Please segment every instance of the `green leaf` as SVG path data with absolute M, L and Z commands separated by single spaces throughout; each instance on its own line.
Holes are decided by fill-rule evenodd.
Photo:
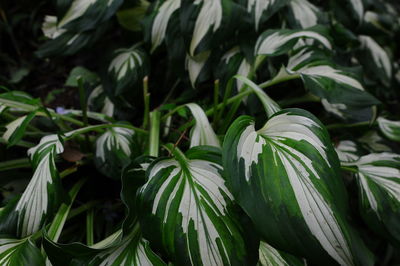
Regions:
M 378 152 L 391 152 L 392 150 L 390 147 L 390 142 L 383 138 L 375 131 L 367 131 L 362 137 L 357 140 L 364 145 L 366 149 L 373 153 Z
M 260 25 L 264 22 L 275 13 L 283 7 L 289 2 L 291 1 L 288 0 L 247 0 L 247 12 L 251 14 L 253 18 L 256 31 L 258 31 Z
M 132 8 L 124 9 L 121 10 L 116 13 L 119 24 L 125 28 L 131 31 L 140 31 L 142 28 L 140 23 L 141 21 L 144 17 L 148 8 L 149 4 L 147 1 L 141 0 L 139 5 Z
M 233 207 L 233 197 L 226 187 L 225 182 L 221 175 L 220 154 L 218 149 L 205 146 L 200 146 L 192 148 L 186 154 L 168 145 L 175 157 L 155 160 L 146 171 L 147 183 L 140 189 L 138 203 L 141 215 L 139 218 L 145 239 L 149 239 L 151 243 L 160 247 L 172 262 L 178 265 L 244 265 L 254 259 L 247 253 L 246 248 L 248 244 Z
M 298 109 L 284 109 L 271 117 L 262 128 L 256 131 L 254 118 L 246 116 L 240 116 L 230 127 L 226 135 L 223 146 L 223 164 L 226 172 L 227 184 L 239 204 L 251 218 L 262 238 L 276 248 L 305 258 L 309 261 L 318 265 L 323 263 L 330 264 L 337 263 L 345 265 L 372 265 L 371 255 L 357 235 L 351 228 L 345 219 L 347 210 L 346 192 L 339 175 L 339 161 L 330 141 L 328 133 L 322 124 L 312 115 L 306 111 Z
M 101 172 L 107 176 L 117 179 L 121 179 L 120 178 L 121 169 L 125 166 L 130 163 L 130 159 L 132 154 L 134 150 L 134 146 L 133 139 L 134 131 L 124 128 L 115 127 L 109 129 L 100 136 L 96 141 L 95 162 L 96 165 Z
M 203 109 L 198 105 L 194 103 L 185 104 L 187 108 L 188 107 L 192 114 L 196 122 L 190 133 L 191 140 L 190 147 L 205 145 L 213 146 L 217 147 L 221 147 L 218 138 L 209 122 L 207 117 Z
M 57 169 L 55 165 L 55 158 L 58 154 L 62 153 L 64 149 L 61 137 L 54 135 L 49 135 L 44 137 L 43 137 L 38 145 L 28 150 L 28 154 L 31 158 L 33 166 L 35 170 L 31 180 L 18 202 L 14 210 L 18 213 L 17 228 L 17 234 L 23 237 L 37 232 L 44 223 L 47 217 L 53 214 L 52 211 L 59 206 L 62 196 L 62 190 Z
M 336 151 L 340 161 L 343 162 L 349 162 L 358 160 L 360 157 L 359 150 L 356 143 L 352 141 L 346 140 L 342 141 L 340 141 L 335 148 Z
M 7 147 L 10 147 L 16 144 L 21 140 L 25 133 L 25 131 L 31 120 L 35 117 L 36 113 L 34 110 L 33 112 L 31 112 L 27 115 L 20 117 L 6 125 L 6 130 L 2 136 L 8 143 Z
M 0 265 L 24 265 L 41 266 L 45 264 L 44 259 L 40 251 L 31 240 L 27 238 L 19 240 L 20 239 L 2 238 L 0 240 Z
M 189 74 L 189 78 L 193 87 L 195 88 L 195 85 L 200 82 L 205 78 L 201 77 L 205 74 L 203 74 L 206 70 L 206 64 L 209 59 L 210 55 L 210 51 L 206 51 L 199 54 L 193 57 L 188 54 L 186 57 L 186 69 L 188 70 Z
M 394 121 L 386 119 L 382 117 L 378 117 L 377 121 L 380 130 L 383 134 L 385 136 L 390 140 L 400 142 L 400 121 Z
M 257 41 L 255 49 L 255 53 L 258 55 L 263 55 L 276 56 L 280 55 L 285 54 L 295 46 L 299 39 L 306 38 L 313 39 L 317 41 L 321 44 L 328 49 L 333 49 L 329 38 L 327 34 L 327 29 L 323 27 L 319 26 L 315 26 L 307 29 L 301 30 L 291 30 L 287 29 L 275 30 L 268 30 L 261 34 Z
M 277 250 L 263 241 L 260 242 L 259 253 L 259 261 L 258 265 L 261 266 L 295 266 L 308 265 L 305 263 L 300 259 L 294 256 L 284 252 L 280 251 Z
M 81 77 L 85 83 L 91 84 L 95 84 L 96 83 L 100 80 L 98 75 L 95 73 L 83 67 L 79 66 L 77 66 L 72 69 L 65 83 L 66 86 L 78 87 L 78 78 Z
M 364 218 L 371 229 L 384 236 L 392 240 L 395 245 L 400 245 L 400 159 L 400 155 L 391 153 L 373 153 L 368 155 L 363 156 L 358 160 L 354 162 L 345 163 L 346 166 L 356 166 L 357 171 L 356 176 L 360 195 L 359 199 L 361 212 Z

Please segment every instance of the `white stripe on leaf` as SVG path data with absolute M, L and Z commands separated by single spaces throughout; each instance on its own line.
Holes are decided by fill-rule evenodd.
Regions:
M 193 87 L 195 87 L 195 85 L 204 66 L 209 57 L 210 53 L 211 52 L 208 51 L 201 53 L 193 57 L 189 55 L 186 56 L 186 69 L 188 70 L 189 74 L 189 78 Z
M 389 139 L 395 141 L 400 141 L 400 121 L 394 121 L 386 119 L 382 117 L 378 117 L 378 119 L 377 120 L 380 131 Z
M 166 32 L 168 25 L 168 23 L 173 13 L 180 8 L 181 4 L 181 0 L 167 0 L 162 3 L 162 4 L 158 10 L 153 22 L 152 26 L 151 37 L 152 46 L 151 51 L 152 52 L 162 43 L 165 37 Z
M 364 8 L 362 0 L 349 0 L 351 6 L 353 10 L 357 16 L 360 22 L 363 20 L 364 16 Z
M 392 76 L 392 68 L 391 61 L 388 55 L 384 49 L 374 40 L 371 37 L 363 35 L 360 35 L 359 38 L 360 41 L 363 49 L 367 49 L 370 53 L 372 57 L 373 61 L 375 65 L 378 69 L 383 69 L 383 71 L 386 75 L 386 78 L 390 80 Z
M 124 153 L 128 158 L 132 152 L 131 147 L 132 137 L 135 131 L 125 128 L 115 127 L 108 130 L 99 137 L 96 142 L 96 157 L 100 158 L 105 163 L 107 159 L 106 153 L 113 151 L 115 152 L 120 151 Z
M 7 142 L 10 138 L 18 129 L 27 117 L 27 115 L 23 116 L 18 118 L 6 125 L 6 130 L 3 135 L 3 140 L 4 138 Z
M 341 162 L 349 162 L 358 160 L 360 156 L 357 153 L 358 151 L 356 143 L 352 141 L 346 140 L 342 141 L 341 140 L 335 149 Z
M 306 28 L 314 26 L 318 24 L 318 18 L 317 13 L 321 12 L 318 8 L 306 0 L 292 0 L 290 3 L 290 7 L 293 13 L 294 17 L 297 22 L 303 29 Z
M 134 50 L 128 50 L 120 53 L 112 60 L 108 69 L 108 72 L 114 72 L 116 77 L 116 80 L 120 80 L 122 79 L 127 75 L 134 69 L 142 66 L 143 65 L 143 61 L 141 57 L 141 54 Z
M 211 125 L 210 124 L 206 115 L 202 108 L 198 105 L 194 103 L 185 104 L 190 110 L 196 122 L 191 132 L 191 138 L 190 147 L 202 145 L 208 145 L 217 147 L 221 147 L 218 139 Z

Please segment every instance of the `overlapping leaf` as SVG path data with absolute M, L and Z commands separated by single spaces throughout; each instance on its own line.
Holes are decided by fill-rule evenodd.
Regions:
M 259 264 L 257 265 L 264 266 L 294 266 L 307 265 L 302 260 L 287 253 L 280 251 L 277 250 L 263 241 L 260 242 L 259 253 Z
M 27 238 L 26 239 L 22 239 L 0 238 L 0 265 L 23 265 L 42 266 L 45 262 L 43 257 L 40 251 L 31 240 Z
M 251 14 L 254 22 L 255 28 L 258 32 L 259 26 L 275 13 L 289 2 L 291 1 L 287 0 L 247 0 L 247 12 Z
M 298 109 L 286 109 L 273 115 L 261 129 L 256 131 L 254 119 L 247 116 L 241 116 L 232 125 L 228 131 L 224 141 L 223 150 L 223 163 L 229 187 L 237 201 L 250 217 L 263 238 L 277 248 L 305 258 L 312 263 L 338 263 L 344 265 L 372 265 L 371 255 L 359 238 L 346 221 L 346 192 L 339 176 L 339 162 L 332 146 L 327 132 L 319 121 L 308 112 Z
M 379 117 L 377 120 L 379 127 L 380 130 L 383 134 L 385 136 L 389 139 L 391 140 L 400 142 L 400 121 L 395 121 L 389 120 L 383 117 Z
M 235 265 L 251 263 L 252 260 L 246 249 L 247 241 L 233 209 L 233 197 L 226 187 L 224 180 L 221 175 L 220 155 L 217 149 L 205 146 L 191 148 L 185 155 L 177 149 L 173 150 L 174 158 L 160 159 L 152 163 L 147 170 L 146 174 L 148 181 L 139 192 L 139 204 L 141 212 L 140 222 L 145 236 L 151 243 L 161 247 L 174 264 L 181 265 Z
M 319 20 L 320 20 L 321 12 L 318 7 L 317 7 L 308 1 L 306 0 L 292 0 L 289 4 L 291 17 L 290 16 L 290 20 L 294 26 L 304 29 L 307 28 L 317 25 Z
M 361 212 L 363 217 L 371 228 L 382 235 L 387 237 L 392 240 L 396 245 L 400 245 L 400 159 L 400 155 L 391 153 L 375 153 L 363 156 L 356 161 L 343 164 L 349 166 L 354 166 L 358 182 L 360 197 L 359 197 Z

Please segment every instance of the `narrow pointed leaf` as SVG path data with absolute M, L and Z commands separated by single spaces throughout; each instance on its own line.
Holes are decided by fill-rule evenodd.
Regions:
M 205 145 L 213 146 L 217 147 L 221 147 L 218 138 L 209 122 L 207 117 L 203 109 L 198 105 L 194 103 L 190 103 L 185 105 L 187 106 L 191 112 L 196 122 L 191 132 L 191 140 L 190 147 Z
M 294 256 L 284 252 L 278 250 L 269 245 L 266 242 L 262 241 L 260 242 L 259 253 L 259 264 L 257 265 L 264 266 L 297 266 L 306 265 L 302 260 Z
M 283 7 L 290 1 L 286 0 L 247 0 L 247 12 L 251 14 L 252 16 L 256 31 L 258 31 L 260 24 L 264 22 L 275 13 L 281 9 Z
M 20 140 L 21 140 L 24 135 L 25 131 L 31 120 L 35 117 L 36 113 L 37 112 L 30 112 L 29 114 L 24 116 L 20 117 L 6 125 L 6 130 L 3 135 L 3 139 L 5 139 L 8 143 L 8 147 L 15 145 Z
M 319 17 L 321 12 L 318 7 L 317 7 L 308 1 L 306 0 L 292 0 L 289 5 L 292 18 L 292 24 L 293 24 L 299 28 L 305 29 L 314 26 L 318 24 Z
M 232 125 L 228 131 L 224 141 L 223 150 L 223 164 L 226 171 L 227 183 L 237 201 L 250 217 L 263 238 L 275 247 L 307 259 L 312 263 L 331 263 L 335 261 L 340 264 L 350 265 L 357 264 L 372 265 L 371 255 L 351 228 L 345 219 L 346 215 L 346 192 L 343 184 L 339 176 L 339 162 L 330 141 L 328 133 L 321 123 L 308 112 L 298 109 L 285 109 L 272 116 L 262 128 L 256 131 L 254 119 L 247 116 L 241 116 Z M 362 249 L 362 256 L 357 256 Z
M 30 239 L 24 239 L 18 240 L 20 239 L 0 238 L 0 265 L 23 265 L 42 266 L 45 262 L 43 257 L 40 251 Z
M 210 53 L 211 52 L 207 51 L 197 55 L 194 57 L 187 55 L 186 60 L 186 69 L 188 70 L 189 74 L 189 78 L 193 87 L 199 82 L 200 82 L 204 79 L 205 67 L 206 64 L 208 59 L 209 59 Z
M 249 255 L 246 250 L 246 240 L 233 208 L 233 197 L 224 184 L 224 180 L 221 175 L 220 155 L 217 149 L 204 146 L 191 148 L 185 155 L 175 148 L 173 151 L 174 157 L 169 159 L 160 159 L 152 163 L 147 170 L 146 175 L 148 180 L 139 193 L 139 203 L 141 214 L 140 220 L 144 235 L 151 243 L 160 247 L 174 264 L 179 265 L 236 265 L 250 263 Z
M 290 30 L 286 29 L 278 30 L 267 30 L 258 38 L 255 49 L 255 53 L 258 55 L 265 55 L 274 56 L 281 55 L 286 53 L 294 47 L 298 40 L 304 38 L 308 38 L 316 40 L 326 48 L 331 50 L 332 46 L 330 40 L 326 32 L 325 28 L 318 26 L 302 30 Z

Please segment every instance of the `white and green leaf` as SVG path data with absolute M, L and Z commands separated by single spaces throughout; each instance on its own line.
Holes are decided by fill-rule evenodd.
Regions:
M 194 103 L 190 103 L 185 105 L 187 106 L 191 112 L 195 120 L 195 124 L 191 132 L 191 138 L 190 147 L 205 145 L 213 146 L 217 147 L 221 147 L 219 140 L 212 127 L 208 120 L 208 119 L 203 109 L 198 105 Z
M 321 123 L 308 112 L 298 109 L 285 109 L 272 116 L 260 130 L 255 130 L 255 121 L 251 117 L 241 116 L 230 127 L 225 138 L 223 148 L 223 163 L 226 174 L 228 185 L 238 203 L 250 217 L 263 238 L 276 248 L 304 257 L 312 263 L 324 260 L 331 260 L 343 265 L 352 265 L 360 262 L 372 265 L 370 254 L 357 235 L 345 220 L 346 199 L 346 192 L 343 184 L 339 177 L 339 162 L 330 141 L 328 133 Z M 364 250 L 363 256 L 357 256 L 358 252 L 354 251 L 359 248 Z M 288 228 L 297 228 L 289 231 Z
M 375 131 L 368 131 L 360 138 L 357 140 L 365 146 L 367 150 L 374 153 L 379 152 L 392 152 L 392 150 L 390 147 L 390 143 L 383 138 Z
M 302 30 L 290 30 L 286 29 L 278 30 L 267 30 L 258 38 L 255 49 L 255 55 L 265 55 L 274 56 L 281 55 L 286 53 L 293 48 L 300 39 L 310 39 L 315 40 L 329 50 L 333 48 L 330 40 L 326 32 L 325 28 L 318 26 Z
M 27 238 L 23 239 L 1 238 L 0 241 L 0 265 L 23 265 L 42 266 L 45 262 L 43 257 L 39 249 L 35 245 L 31 239 Z
M 193 87 L 195 87 L 196 84 L 199 80 L 203 71 L 205 71 L 204 68 L 208 59 L 209 59 L 210 54 L 210 50 L 205 52 L 201 53 L 193 57 L 189 55 L 186 56 L 186 70 L 187 68 L 189 74 L 189 78 Z
M 347 166 L 353 166 L 356 173 L 355 175 L 358 181 L 360 197 L 359 197 L 361 212 L 368 225 L 375 231 L 384 236 L 392 240 L 397 244 L 400 243 L 400 171 L 400 155 L 392 153 L 373 153 L 368 155 L 363 156 L 357 161 L 344 164 Z
M 220 154 L 216 148 L 205 146 L 191 148 L 185 155 L 172 145 L 168 147 L 173 151 L 174 158 L 160 159 L 152 163 L 146 171 L 147 182 L 141 189 L 139 195 L 139 204 L 141 211 L 140 221 L 144 236 L 150 242 L 160 246 L 172 262 L 181 265 L 229 265 L 233 263 L 247 264 L 248 256 L 246 249 L 246 243 L 242 229 L 238 222 L 237 217 L 232 207 L 233 197 L 225 185 L 225 181 L 221 175 Z
M 125 78 L 127 75 L 131 75 L 134 70 L 143 66 L 144 60 L 142 59 L 143 55 L 140 51 L 133 49 L 123 49 L 116 52 L 116 55 L 109 65 L 108 72 L 113 74 L 115 76 L 115 80 L 118 81 Z
M 259 28 L 261 23 L 265 21 L 280 9 L 286 5 L 289 1 L 287 0 L 247 0 L 247 12 L 252 15 L 256 31 L 258 31 Z
M 377 121 L 380 130 L 383 134 L 385 136 L 390 140 L 400 142 L 400 121 L 397 121 L 389 120 L 383 117 L 378 117 Z
M 350 162 L 358 160 L 360 157 L 359 151 L 356 143 L 352 141 L 348 140 L 343 140 L 345 141 L 340 141 L 335 148 L 336 151 L 341 162 Z
M 3 135 L 2 138 L 7 141 L 9 147 L 16 144 L 20 140 L 21 140 L 24 135 L 26 129 L 31 121 L 35 116 L 37 112 L 31 112 L 27 115 L 25 115 L 18 118 L 6 125 L 6 130 Z
M 356 16 L 360 23 L 364 18 L 364 5 L 362 0 L 348 0 L 353 12 Z
M 308 265 L 298 258 L 285 252 L 279 251 L 266 243 L 267 242 L 261 241 L 260 240 L 259 255 L 259 261 L 258 265 L 261 266 L 293 266 Z
M 317 7 L 308 1 L 306 0 L 292 0 L 289 4 L 290 10 L 292 14 L 293 18 L 294 24 L 303 29 L 308 28 L 314 26 L 318 24 L 319 16 L 321 12 L 318 7 Z
M 59 206 L 61 195 L 61 190 L 58 172 L 56 168 L 55 161 L 57 155 L 63 152 L 64 149 L 61 137 L 57 135 L 49 135 L 42 138 L 38 145 L 28 150 L 28 154 L 31 158 L 34 169 L 34 173 L 27 187 L 16 205 L 15 210 L 18 216 L 17 225 L 17 234 L 22 237 L 30 235 L 38 231 L 46 220 L 47 216 L 53 214 L 50 212 Z

